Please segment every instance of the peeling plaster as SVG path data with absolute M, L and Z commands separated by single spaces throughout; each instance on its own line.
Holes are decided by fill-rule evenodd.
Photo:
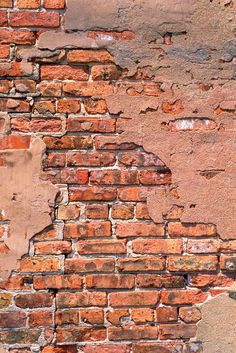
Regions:
M 46 180 L 42 171 L 42 157 L 45 150 L 45 145 L 41 139 L 37 138 L 31 140 L 30 149 L 14 150 L 5 150 L 1 151 L 1 156 L 4 160 L 4 165 L 0 167 L 0 207 L 4 222 L 9 225 L 9 231 L 4 240 L 6 248 L 6 253 L 0 255 L 0 278 L 7 279 L 10 275 L 12 270 L 17 270 L 20 258 L 28 251 L 29 243 L 30 238 L 52 223 L 50 206 L 54 204 L 55 197 L 57 193 L 57 188 L 50 182 Z
M 236 349 L 236 342 L 235 338 L 236 334 L 236 300 L 229 297 L 230 292 L 235 292 L 236 289 L 234 284 L 234 288 L 230 288 L 229 293 L 223 293 L 208 301 L 201 306 L 202 320 L 198 323 L 197 340 L 202 341 L 203 345 L 204 353 L 235 353 Z

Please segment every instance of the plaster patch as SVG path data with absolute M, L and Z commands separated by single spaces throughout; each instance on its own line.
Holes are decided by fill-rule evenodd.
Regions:
M 31 141 L 30 149 L 8 150 L 1 151 L 1 155 L 4 159 L 4 163 L 0 168 L 0 208 L 4 217 L 4 221 L 9 223 L 9 232 L 4 242 L 8 250 L 6 254 L 1 254 L 0 261 L 0 277 L 6 280 L 10 275 L 12 270 L 17 270 L 20 258 L 28 251 L 29 241 L 31 237 L 42 230 L 52 222 L 50 214 L 51 212 L 50 208 L 54 203 L 57 190 L 51 182 L 47 181 L 42 171 L 42 156 L 45 150 L 45 145 L 41 139 L 37 138 Z

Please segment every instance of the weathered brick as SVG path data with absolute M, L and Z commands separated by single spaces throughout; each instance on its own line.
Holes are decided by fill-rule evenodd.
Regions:
M 86 286 L 87 288 L 100 289 L 130 289 L 134 287 L 134 276 L 132 275 L 111 275 L 105 274 L 107 275 L 90 275 L 86 276 Z
M 70 80 L 87 81 L 88 79 L 88 69 L 85 67 L 81 68 L 77 68 L 66 65 L 44 65 L 42 66 L 41 67 L 41 79 L 44 80 L 51 80 L 55 79 L 60 80 Z
M 64 237 L 67 238 L 77 238 L 82 239 L 80 238 L 100 237 L 107 237 L 111 236 L 111 223 L 107 221 L 102 221 L 98 222 L 92 221 L 94 222 L 80 223 L 69 223 L 65 225 L 64 232 Z
M 36 9 L 40 7 L 40 0 L 17 0 L 17 7 L 21 9 Z
M 113 272 L 114 270 L 114 259 L 108 258 L 78 258 L 76 259 L 66 259 L 65 262 L 65 272 L 68 273 L 87 273 L 106 272 Z
M 194 271 L 198 272 L 205 271 L 215 271 L 217 270 L 218 262 L 217 256 L 170 256 L 169 259 L 169 265 L 168 267 L 170 271 L 176 271 L 189 272 Z
M 22 136 L 16 135 L 13 135 L 9 136 L 5 136 L 1 138 L 0 139 L 0 148 L 1 150 L 8 149 L 28 149 L 30 146 L 30 136 Z
M 132 219 L 134 216 L 134 209 L 133 205 L 120 204 L 116 204 L 112 206 L 112 218 L 115 219 Z
M 177 321 L 178 319 L 178 315 L 177 308 L 175 307 L 158 307 L 156 310 L 156 320 L 158 323 L 173 322 Z
M 222 270 L 229 271 L 235 271 L 236 269 L 236 256 L 226 256 L 222 255 L 220 258 L 220 266 Z
M 137 306 L 156 305 L 158 302 L 160 297 L 157 291 L 140 291 L 136 292 L 124 292 L 110 293 L 109 295 L 110 305 L 114 307 L 133 306 Z
M 35 43 L 35 36 L 34 32 L 27 30 L 21 29 L 17 30 L 9 29 L 3 28 L 5 29 L 0 29 L 0 43 L 4 44 L 8 44 L 12 43 L 20 45 L 31 45 Z
M 65 5 L 65 0 L 44 0 L 44 7 L 47 9 L 64 9 Z
M 221 274 L 213 274 L 215 275 L 209 274 L 195 274 L 191 275 L 191 277 L 190 284 L 195 287 L 206 287 L 210 286 L 223 287 L 230 287 L 234 282 L 235 281 L 234 276 L 232 276 L 224 275 L 220 273 Z
M 7 98 L 5 99 L 1 98 L 0 105 L 0 111 L 3 112 L 11 112 L 26 113 L 31 111 L 29 102 L 23 101 L 24 100 L 8 99 Z
M 144 222 L 131 222 L 126 224 L 124 223 L 117 223 L 116 226 L 116 233 L 117 237 L 121 238 L 132 237 L 145 237 L 154 236 L 163 237 L 164 235 L 164 226 L 163 224 L 159 224 Z
M 31 273 L 40 272 L 54 272 L 60 270 L 60 261 L 58 258 L 54 257 L 43 257 L 37 256 L 39 257 L 34 256 L 36 257 L 23 258 L 20 262 L 20 267 L 19 271 L 22 272 L 33 272 Z
M 136 281 L 138 287 L 145 288 L 174 288 L 180 288 L 184 286 L 184 278 L 183 276 L 168 274 L 159 275 L 157 274 L 137 274 Z
M 198 322 L 201 318 L 201 312 L 199 308 L 195 307 L 181 307 L 179 311 L 179 315 L 181 319 L 182 320 L 186 323 L 193 323 Z
M 84 99 L 84 101 L 83 101 L 85 109 L 88 114 L 103 114 L 107 112 L 107 105 L 105 100 L 104 99 L 86 98 L 88 99 Z
M 153 339 L 157 339 L 158 335 L 158 327 L 156 326 L 146 325 L 142 325 L 138 326 L 134 325 L 133 326 L 113 327 L 108 328 L 108 336 L 111 341 L 134 340 Z
M 62 89 L 62 83 L 60 82 L 53 82 L 47 81 L 44 81 L 40 82 L 40 92 L 43 97 L 61 97 Z
M 138 184 L 138 175 L 137 171 L 133 170 L 129 171 L 130 170 L 98 170 L 94 171 L 91 171 L 90 176 L 90 182 L 93 184 L 110 185 L 114 184 L 123 185 Z
M 6 344 L 14 345 L 15 344 L 25 344 L 23 345 L 30 344 L 34 344 L 39 338 L 41 334 L 41 330 L 37 329 L 30 329 L 26 328 L 28 329 L 12 330 L 8 331 L 8 330 L 0 332 L 0 339 L 1 343 Z
M 46 275 L 42 276 L 35 275 L 33 279 L 33 285 L 36 290 L 47 289 L 81 289 L 83 284 L 83 281 L 81 276 L 75 275 Z
M 130 347 L 127 345 L 120 344 L 110 345 L 112 344 L 106 345 L 108 344 L 104 345 L 98 344 L 100 345 L 93 346 L 87 345 L 82 348 L 82 352 L 87 353 L 129 353 L 130 351 Z
M 113 153 L 105 152 L 92 152 L 88 151 L 86 152 L 68 152 L 67 157 L 67 165 L 70 166 L 96 167 L 101 166 L 111 166 L 115 164 L 115 156 Z M 93 187 L 94 189 L 97 187 Z
M 196 325 L 192 325 L 174 324 L 163 324 L 161 325 L 160 326 L 160 339 L 178 339 L 185 338 L 183 339 L 195 337 L 194 336 L 196 335 Z
M 69 190 L 69 195 L 70 201 L 112 201 L 116 199 L 116 189 L 114 188 L 108 187 L 104 188 L 95 186 L 90 186 L 92 187 L 77 187 L 79 188 L 74 187 L 70 187 Z
M 187 252 L 191 254 L 198 254 L 211 253 L 215 253 L 219 252 L 221 245 L 221 244 L 218 240 L 214 239 L 200 240 L 201 239 L 196 240 L 190 239 L 192 240 L 188 240 L 187 247 Z
M 53 12 L 39 12 L 23 11 L 21 12 L 16 12 L 10 13 L 10 25 L 13 27 L 35 27 L 54 28 L 59 27 L 60 20 L 60 16 L 59 13 Z
M 59 99 L 57 103 L 57 111 L 60 113 L 76 113 L 80 112 L 81 106 L 80 102 L 79 100 L 67 99 Z
M 51 307 L 53 303 L 53 293 L 41 292 L 40 293 L 18 294 L 15 298 L 15 305 L 21 308 L 34 308 L 47 307 Z
M 29 317 L 29 327 L 33 327 L 46 326 L 52 326 L 53 324 L 53 313 L 49 311 L 44 311 L 40 312 L 30 312 Z
M 55 320 L 57 325 L 72 324 L 78 325 L 80 322 L 80 310 L 78 309 L 63 309 L 61 310 L 57 310 L 56 312 L 56 316 Z
M 103 309 L 80 309 L 80 313 L 81 321 L 87 324 L 96 325 L 100 325 L 104 323 L 104 313 Z
M 206 236 L 211 237 L 216 235 L 216 229 L 214 225 L 199 224 L 193 225 L 194 224 L 186 225 L 176 222 L 170 222 L 168 226 L 168 231 L 170 236 L 173 237 L 201 237 Z
M 57 294 L 56 299 L 57 305 L 59 308 L 74 307 L 85 307 L 96 306 L 100 306 L 102 307 L 107 305 L 107 300 L 106 293 L 98 292 L 77 293 L 67 292 L 61 292 Z
M 45 353 L 75 353 L 77 352 L 77 348 L 76 345 L 66 345 L 64 346 L 47 346 L 43 348 L 42 352 Z
M 69 117 L 67 120 L 67 127 L 68 131 L 77 132 L 89 132 L 93 133 L 102 132 L 100 133 L 114 132 L 116 123 L 115 119 L 105 118 L 86 118 L 80 117 L 82 118 L 73 117 Z
M 4 59 L 9 57 L 10 51 L 10 46 L 8 45 L 0 45 L 0 59 Z
M 0 309 L 3 309 L 9 307 L 12 303 L 12 297 L 13 297 L 11 293 L 0 293 Z
M 61 131 L 62 125 L 62 123 L 60 119 L 34 118 L 30 120 L 31 119 L 23 118 L 15 118 L 11 119 L 11 126 L 12 130 L 22 132 L 57 132 Z
M 204 302 L 207 298 L 208 294 L 199 290 L 166 290 L 161 292 L 161 301 L 163 304 L 170 305 L 185 305 L 196 304 Z
M 43 139 L 48 149 L 59 149 L 57 150 L 66 149 L 88 149 L 92 148 L 92 140 L 90 136 L 65 136 L 59 137 L 45 136 Z
M 181 343 L 180 342 L 176 343 L 164 343 L 166 342 L 158 343 L 146 342 L 144 343 L 136 343 L 132 345 L 133 353 L 172 353 L 175 351 L 181 353 L 183 353 L 183 347 Z
M 171 182 L 171 174 L 169 173 L 165 173 L 153 170 L 144 170 L 140 171 L 139 179 L 141 184 L 146 185 L 163 185 L 170 184 Z
M 0 27 L 3 27 L 8 26 L 8 20 L 7 11 L 5 10 L 0 10 Z
M 13 0 L 1 0 L 0 8 L 1 7 L 10 7 L 8 8 L 13 7 Z
M 68 326 L 66 327 L 58 327 L 56 331 L 57 331 L 57 337 L 58 343 L 70 342 L 93 341 L 91 342 L 97 341 L 101 341 L 105 340 L 107 332 L 106 333 L 106 328 L 100 327 L 82 327 Z
M 5 312 L 1 312 L 0 315 L 0 328 L 16 328 L 25 327 L 26 325 L 26 314 L 22 311 L 12 311 L 7 312 L 7 311 Z
M 71 242 L 67 241 L 56 241 L 50 242 L 44 241 L 46 242 L 38 242 L 34 244 L 35 250 L 35 254 L 53 254 L 57 255 L 62 254 L 66 254 L 70 253 L 72 249 L 71 246 Z
M 145 254 L 179 254 L 183 251 L 183 247 L 182 240 L 160 239 L 137 239 L 132 242 L 132 248 L 134 253 Z
M 86 217 L 89 219 L 108 219 L 108 214 L 109 210 L 108 209 L 108 205 L 106 204 L 88 204 L 86 208 Z
M 127 250 L 126 249 L 126 242 L 122 241 L 108 240 L 84 240 L 77 242 L 77 248 L 79 253 L 82 254 L 108 254 L 106 255 L 113 254 L 125 254 Z
M 93 67 L 92 65 L 91 73 L 92 79 L 95 81 L 103 80 L 107 81 L 114 80 L 118 80 L 122 73 L 116 65 L 94 65 Z
M 60 205 L 58 209 L 58 219 L 65 220 L 69 220 L 74 219 L 72 220 L 79 218 L 80 214 L 80 210 L 78 206 L 73 204 L 69 204 L 71 205 Z
M 67 95 L 82 96 L 86 97 L 102 95 L 108 95 L 113 93 L 113 89 L 112 85 L 108 82 L 101 81 L 97 82 L 84 82 L 68 81 L 63 84 L 63 89 L 65 94 Z
M 121 324 L 123 319 L 126 319 L 130 317 L 129 310 L 127 309 L 121 308 L 123 309 L 116 309 L 112 308 L 111 310 L 107 312 L 106 317 L 107 321 L 114 325 L 119 325 Z
M 163 257 L 159 257 L 155 256 L 157 257 L 139 257 L 123 259 L 118 259 L 118 270 L 121 272 L 137 272 L 142 271 L 140 272 L 155 271 L 160 271 L 165 269 L 165 260 Z
M 87 63 L 98 62 L 102 63 L 113 62 L 113 58 L 109 52 L 105 50 L 74 50 L 68 53 L 67 59 L 69 63 Z
M 131 317 L 134 322 L 138 324 L 152 322 L 154 321 L 154 310 L 149 308 L 139 308 L 135 309 L 132 309 L 131 312 Z

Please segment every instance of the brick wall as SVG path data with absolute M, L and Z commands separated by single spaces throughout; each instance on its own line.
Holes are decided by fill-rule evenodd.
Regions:
M 131 96 L 156 97 L 160 96 L 160 89 L 153 80 L 142 72 L 130 78 L 126 70 L 117 65 L 113 56 L 105 49 L 70 49 L 66 47 L 61 50 L 33 52 L 37 45 L 38 37 L 45 31 L 56 29 L 63 31 L 65 5 L 64 0 L 0 0 L 0 111 L 8 114 L 10 121 L 10 131 L 0 139 L 1 150 L 27 149 L 33 136 L 37 135 L 43 140 L 47 148 L 43 165 L 47 178 L 60 189 L 52 214 L 53 224 L 31 239 L 28 253 L 21 259 L 19 268 L 14 271 L 9 279 L 0 282 L 0 340 L 6 351 L 27 353 L 31 350 L 46 353 L 82 352 L 87 353 L 202 353 L 201 343 L 196 340 L 197 323 L 201 320 L 201 312 L 198 305 L 222 292 L 235 281 L 235 266 L 236 240 L 222 241 L 217 231 L 217 224 L 207 224 L 200 219 L 198 223 L 181 223 L 182 208 L 177 207 L 160 223 L 156 223 L 151 219 L 147 205 L 147 192 L 159 186 L 172 184 L 172 171 L 154 154 L 146 152 L 143 147 L 131 141 L 120 143 L 117 139 L 125 119 L 117 114 L 109 114 L 105 96 L 112 95 L 121 85 L 126 86 Z M 182 114 L 184 102 L 178 100 L 175 104 L 165 103 L 162 107 L 163 114 Z M 4 245 L 8 224 L 3 220 L 0 225 L 0 254 L 6 253 L 8 248 Z M 128 31 L 109 33 L 121 41 L 132 40 L 134 33 Z M 28 52 L 28 61 L 24 63 L 24 50 Z M 168 45 L 170 38 L 166 35 L 163 42 Z M 133 88 L 135 82 L 139 87 L 137 91 Z M 96 36 L 96 32 L 90 32 L 90 37 Z

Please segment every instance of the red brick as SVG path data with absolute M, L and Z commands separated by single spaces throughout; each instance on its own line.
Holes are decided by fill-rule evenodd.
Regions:
M 53 241 L 48 242 L 46 241 L 44 242 L 38 242 L 34 244 L 35 250 L 35 254 L 53 254 L 57 255 L 62 254 L 67 254 L 71 252 L 72 251 L 71 242 L 67 241 Z
M 0 10 L 0 27 L 3 27 L 8 26 L 8 22 L 7 11 L 5 10 Z
M 80 322 L 80 313 L 79 309 L 66 309 L 61 310 L 57 310 L 56 313 L 56 323 L 57 325 L 72 324 L 78 325 Z
M 80 209 L 77 205 L 71 204 L 67 205 L 60 205 L 58 209 L 58 213 L 57 218 L 63 220 L 73 220 L 79 218 L 80 214 Z
M 113 153 L 105 152 L 92 152 L 88 151 L 86 152 L 68 152 L 67 157 L 67 165 L 70 166 L 81 166 L 86 167 L 90 166 L 91 167 L 106 166 L 110 166 L 114 165 L 115 161 L 115 156 Z M 97 187 L 91 187 L 94 189 Z
M 16 295 L 15 300 L 16 306 L 20 307 L 21 308 L 34 308 L 47 307 L 51 307 L 53 303 L 53 294 L 45 292 L 39 292 L 41 293 L 20 294 Z
M 112 218 L 115 219 L 132 219 L 134 216 L 134 209 L 133 205 L 119 204 L 114 204 L 112 207 Z
M 104 99 L 86 98 L 88 99 L 84 99 L 84 101 L 83 101 L 85 109 L 88 114 L 103 114 L 107 112 L 107 105 L 105 100 Z
M 14 86 L 13 85 L 12 81 L 8 80 L 1 80 L 0 83 L 0 93 L 9 93 L 10 89 Z
M 0 138 L 0 149 L 4 150 L 5 149 L 28 149 L 30 146 L 30 141 L 31 137 L 29 136 L 11 135 L 9 136 L 7 136 Z
M 33 283 L 34 287 L 36 290 L 45 289 L 82 289 L 83 283 L 83 278 L 77 275 L 48 275 L 40 276 L 36 275 L 33 279 Z
M 59 99 L 57 105 L 57 111 L 60 113 L 76 113 L 80 112 L 81 105 L 79 100 L 67 99 Z
M 125 254 L 127 250 L 126 249 L 126 242 L 122 241 L 108 240 L 82 240 L 77 243 L 78 252 L 81 254 L 105 254 L 109 255 L 110 254 Z
M 168 231 L 170 236 L 173 237 L 201 237 L 206 236 L 211 237 L 216 235 L 216 229 L 214 225 L 198 224 L 196 225 L 192 224 L 186 225 L 176 222 L 177 223 L 170 222 L 168 226 Z
M 171 103 L 166 101 L 162 103 L 162 109 L 164 113 L 172 114 L 174 115 L 182 113 L 184 111 L 184 107 L 182 101 L 180 100 L 176 100 L 175 102 Z
M 22 63 L 16 62 L 1 62 L 0 65 L 0 75 L 4 77 L 6 76 L 10 76 L 14 77 L 19 76 L 27 76 L 31 75 L 33 71 L 33 67 L 31 63 L 28 63 L 27 65 L 27 69 L 25 70 L 24 66 L 20 64 Z
M 87 63 L 98 62 L 102 63 L 113 62 L 113 58 L 109 52 L 105 50 L 73 50 L 72 52 L 71 50 L 67 56 L 67 59 L 69 63 Z
M 189 272 L 194 271 L 198 272 L 205 271 L 215 271 L 217 270 L 218 262 L 217 256 L 170 256 L 169 259 L 169 266 L 168 266 L 170 271 L 176 271 Z
M 10 46 L 8 45 L 0 45 L 0 59 L 4 59 L 9 57 L 10 51 Z
M 220 258 L 220 266 L 221 270 L 233 272 L 236 271 L 236 256 L 226 256 L 222 255 Z
M 57 150 L 66 149 L 88 149 L 92 148 L 92 140 L 90 136 L 65 136 L 59 137 L 45 136 L 43 139 L 48 149 L 59 149 Z
M 60 21 L 60 17 L 59 13 L 53 12 L 41 12 L 21 11 L 23 12 L 18 12 L 10 13 L 10 25 L 13 27 L 37 27 L 54 28 L 59 27 Z
M 82 223 L 69 223 L 65 225 L 64 232 L 64 237 L 67 238 L 79 238 L 79 239 L 95 237 L 107 237 L 111 236 L 111 223 L 106 221 L 97 222 L 93 221 L 94 222 Z
M 93 184 L 110 185 L 114 184 L 123 185 L 138 184 L 138 175 L 137 171 L 133 170 L 130 171 L 126 170 L 98 170 L 94 171 L 91 171 L 90 176 L 90 182 Z
M 64 9 L 65 5 L 65 0 L 44 0 L 44 8 L 49 9 Z
M 61 292 L 57 294 L 56 299 L 57 304 L 58 308 L 75 307 L 85 307 L 96 306 L 100 306 L 102 307 L 107 305 L 107 300 L 106 293 L 98 292 L 75 293 L 69 292 Z
M 26 314 L 22 311 L 16 311 L 8 312 L 4 311 L 6 312 L 0 312 L 0 328 L 16 328 L 25 327 L 26 325 Z
M 23 258 L 20 262 L 20 267 L 19 271 L 22 272 L 27 272 L 31 273 L 40 272 L 54 272 L 60 270 L 60 261 L 58 258 L 54 257 L 38 257 L 34 256 L 36 257 Z
M 181 254 L 183 250 L 183 247 L 182 240 L 162 239 L 137 239 L 132 242 L 132 248 L 134 253 L 145 254 Z
M 114 132 L 115 130 L 115 126 L 116 122 L 115 119 L 105 118 L 86 118 L 80 117 L 82 118 L 73 117 L 69 117 L 67 120 L 67 127 L 68 131 L 77 132 L 89 132 L 93 133 L 98 132 L 105 133 L 110 132 Z
M 184 285 L 184 278 L 185 277 L 176 275 L 168 274 L 159 275 L 157 274 L 138 274 L 136 278 L 137 286 L 137 287 L 146 288 L 182 288 Z
M 203 292 L 200 290 L 166 290 L 161 292 L 161 301 L 163 304 L 170 305 L 190 305 L 195 304 L 202 303 L 207 299 L 208 295 L 207 293 Z
M 40 82 L 40 92 L 43 97 L 61 97 L 62 83 L 60 82 L 55 82 L 44 81 Z
M 104 204 L 88 204 L 86 208 L 86 217 L 89 219 L 108 219 L 108 205 Z
M 27 283 L 27 280 L 31 281 L 32 280 L 31 276 L 22 276 L 18 275 L 14 276 L 13 275 L 6 280 L 0 281 L 0 289 L 9 290 L 25 290 L 23 291 L 31 290 L 31 286 L 30 283 Z
M 119 165 L 123 166 L 127 166 L 132 167 L 130 166 L 137 167 L 160 167 L 164 166 L 164 165 L 159 158 L 155 155 L 150 153 L 142 152 L 123 152 L 125 153 L 120 153 L 118 157 Z
M 87 81 L 88 79 L 88 71 L 87 67 L 82 68 L 78 68 L 72 67 L 68 65 L 45 65 L 41 66 L 41 79 L 44 80 L 50 80 L 54 79 L 61 80 L 70 80 Z
M 191 276 L 191 279 L 190 284 L 195 287 L 206 287 L 210 286 L 223 287 L 229 287 L 234 283 L 235 279 L 233 276 L 224 275 L 220 273 L 220 274 L 215 275 L 209 274 L 195 274 Z
M 139 257 L 123 259 L 118 259 L 118 270 L 121 272 L 137 272 L 142 271 L 140 272 L 155 271 L 160 271 L 165 269 L 165 260 L 163 257 L 159 257 L 155 256 L 157 257 Z
M 40 0 L 17 0 L 17 7 L 20 9 L 36 9 L 40 7 Z
M 75 259 L 66 259 L 65 262 L 65 273 L 87 273 L 106 272 L 113 272 L 114 270 L 114 259 L 108 258 L 79 258 Z
M 81 321 L 87 324 L 96 325 L 105 323 L 104 322 L 104 313 L 103 309 L 81 309 L 80 312 Z
M 9 330 L 5 330 L 1 332 L 1 343 L 6 344 L 14 345 L 15 344 L 25 344 L 23 345 L 30 344 L 34 344 L 39 338 L 41 334 L 41 330 L 37 329 L 25 329 L 13 330 L 7 331 Z
M 141 184 L 146 185 L 163 185 L 170 184 L 171 182 L 171 174 L 169 173 L 165 173 L 153 170 L 141 170 L 140 173 L 139 179 Z
M 86 286 L 87 288 L 98 289 L 129 289 L 133 288 L 135 283 L 134 280 L 134 276 L 132 275 L 111 275 L 105 274 L 107 275 L 90 275 L 86 276 Z
M 57 339 L 58 343 L 69 342 L 97 341 L 103 341 L 106 339 L 106 335 L 107 333 L 106 328 L 98 327 L 82 327 L 76 326 L 78 327 L 72 326 L 73 327 L 68 326 L 63 328 L 58 326 L 57 331 Z
M 29 326 L 30 328 L 34 327 L 43 326 L 52 326 L 53 324 L 53 312 L 43 311 L 41 312 L 30 312 L 29 315 Z
M 1 0 L 0 8 L 1 7 L 13 7 L 13 0 Z
M 87 353 L 129 353 L 130 351 L 130 347 L 127 345 L 120 344 L 110 345 L 104 345 L 98 344 L 100 345 L 92 346 L 87 345 L 82 348 L 82 352 Z
M 131 312 L 131 317 L 134 322 L 138 324 L 143 323 L 153 322 L 154 320 L 154 310 L 149 308 L 138 308 L 136 309 L 132 309 Z
M 52 113 L 52 114 L 56 112 L 56 106 L 55 102 L 51 100 L 47 101 L 45 100 L 41 100 L 43 101 L 38 101 L 34 103 L 33 109 L 34 113 L 37 112 L 41 114 L 45 114 Z
M 195 307 L 181 307 L 179 310 L 179 315 L 181 319 L 182 320 L 186 323 L 193 323 L 198 322 L 201 318 L 201 312 L 199 308 Z
M 163 237 L 164 235 L 164 225 L 162 224 L 158 224 L 147 222 L 131 222 L 129 223 L 117 223 L 116 226 L 116 233 L 117 237 L 121 238 L 132 237 L 145 237 L 154 236 Z
M 107 81 L 112 80 L 118 80 L 120 77 L 122 73 L 116 65 L 94 65 L 93 67 L 92 65 L 91 73 L 92 79 L 95 81 L 103 80 Z
M 159 343 L 146 342 L 144 343 L 136 343 L 132 345 L 133 349 L 132 352 L 135 353 L 174 353 L 175 351 L 181 353 L 183 352 L 182 348 L 183 350 L 182 344 L 181 342 L 175 343 L 163 343 L 165 342 Z
M 28 30 L 20 30 L 4 29 L 0 29 L 0 43 L 4 44 L 8 44 L 12 43 L 20 45 L 34 44 L 35 42 L 35 33 Z
M 178 315 L 177 308 L 175 307 L 160 307 L 156 309 L 156 320 L 158 323 L 173 322 L 177 321 L 178 319 Z
M 43 348 L 42 353 L 77 353 L 77 349 L 76 345 L 66 345 L 64 346 L 47 346 Z
M 101 81 L 97 82 L 84 82 L 68 81 L 63 84 L 63 88 L 64 92 L 67 95 L 80 96 L 88 97 L 92 96 L 105 95 L 109 95 L 113 93 L 113 86 L 108 82 Z
M 185 339 L 194 337 L 196 334 L 196 326 L 194 325 L 173 324 L 163 324 L 161 325 L 160 326 L 160 339 L 179 339 L 183 338 Z
M 113 307 L 134 306 L 134 307 L 141 306 L 147 306 L 156 305 L 159 301 L 160 297 L 158 292 L 156 291 L 140 291 L 134 292 L 128 291 L 130 292 L 122 292 L 110 293 L 109 296 L 110 305 Z
M 12 119 L 11 120 L 11 126 L 12 130 L 22 132 L 60 132 L 62 127 L 62 123 L 60 119 L 34 118 L 30 120 L 31 119 L 25 118 L 14 118 Z
M 49 167 L 64 167 L 66 163 L 66 161 L 65 154 L 63 153 L 51 152 L 49 153 L 48 153 L 46 162 L 45 163 L 46 166 Z
M 30 112 L 30 107 L 29 102 L 23 101 L 24 100 L 8 99 L 7 98 L 5 99 L 1 98 L 0 105 L 0 111 L 5 112 L 17 112 L 21 113 L 26 112 L 24 113 Z
M 123 309 L 112 309 L 112 310 L 107 312 L 106 318 L 108 322 L 112 323 L 114 325 L 120 325 L 122 322 L 122 320 L 127 318 L 129 319 L 130 314 L 128 309 L 121 308 Z
M 21 93 L 35 93 L 36 91 L 36 82 L 32 80 L 26 79 L 18 79 L 16 80 L 15 81 L 15 85 L 16 91 L 20 92 Z
M 136 218 L 139 219 L 150 219 L 150 218 L 147 205 L 146 203 L 139 203 L 141 202 L 137 203 L 136 208 Z
M 146 325 L 138 325 L 140 326 L 132 325 L 134 326 L 113 327 L 108 328 L 108 334 L 109 340 L 113 341 L 132 340 L 155 339 L 157 339 L 158 335 L 158 327 L 154 326 Z
M 141 201 L 146 201 L 147 195 L 146 190 L 147 192 L 147 189 L 143 187 L 130 186 L 132 187 L 119 188 L 118 193 L 118 198 L 122 201 L 134 201 L 132 202 Z
M 70 201 L 112 201 L 116 199 L 116 189 L 114 188 L 104 188 L 95 186 L 91 186 L 89 187 L 70 187 L 69 190 L 69 195 Z
M 199 240 L 201 239 L 196 240 L 190 239 L 192 240 L 188 240 L 187 247 L 187 252 L 191 254 L 197 254 L 212 253 L 216 253 L 220 251 L 220 245 L 221 245 L 219 241 L 215 239 L 209 239 Z

